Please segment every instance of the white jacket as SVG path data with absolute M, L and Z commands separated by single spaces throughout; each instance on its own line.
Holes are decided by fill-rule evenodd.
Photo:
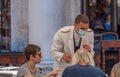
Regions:
M 68 66 L 72 64 L 70 62 L 69 64 L 65 62 L 62 58 L 62 57 L 64 53 L 72 55 L 74 54 L 74 43 L 73 38 L 74 26 L 66 26 L 62 28 L 57 32 L 56 33 L 54 37 L 52 48 L 51 53 L 52 55 L 55 59 L 54 63 L 54 67 L 53 68 L 58 70 L 62 70 L 63 71 L 67 65 Z M 80 48 L 82 48 L 84 44 L 89 44 L 92 50 L 93 48 L 94 42 L 94 34 L 92 30 L 90 29 L 89 28 L 90 32 L 87 32 L 87 34 L 83 36 L 82 35 L 82 39 L 81 43 Z M 90 53 L 94 54 L 94 53 L 93 49 L 92 52 Z M 57 77 L 62 77 L 60 76 L 59 76 Z M 62 75 L 62 72 L 61 73 Z

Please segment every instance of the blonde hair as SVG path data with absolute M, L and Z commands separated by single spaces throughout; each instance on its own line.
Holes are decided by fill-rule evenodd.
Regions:
M 78 50 L 77 50 L 75 54 L 73 56 L 72 60 L 72 64 L 77 64 L 81 61 L 83 61 L 87 63 L 89 65 L 95 66 L 95 65 L 94 61 L 93 56 L 88 50 L 84 49 L 80 49 Z

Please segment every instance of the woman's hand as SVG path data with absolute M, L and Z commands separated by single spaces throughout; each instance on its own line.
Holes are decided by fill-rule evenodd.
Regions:
M 44 75 L 44 77 L 48 77 L 52 76 L 56 77 L 58 75 L 59 71 L 62 71 L 60 70 L 54 70 Z

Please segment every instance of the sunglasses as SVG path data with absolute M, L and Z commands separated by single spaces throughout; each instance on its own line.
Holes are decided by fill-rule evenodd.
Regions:
M 42 57 L 42 54 L 40 52 L 39 54 L 35 54 L 38 55 L 40 57 Z

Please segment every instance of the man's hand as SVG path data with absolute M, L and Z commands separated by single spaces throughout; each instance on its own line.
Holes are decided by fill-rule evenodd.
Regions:
M 83 44 L 83 48 L 87 49 L 90 53 L 91 52 L 91 48 L 88 44 L 85 44 L 84 46 Z
M 72 56 L 68 54 L 64 54 L 63 57 L 63 58 L 66 63 L 70 63 L 72 59 L 71 57 Z

